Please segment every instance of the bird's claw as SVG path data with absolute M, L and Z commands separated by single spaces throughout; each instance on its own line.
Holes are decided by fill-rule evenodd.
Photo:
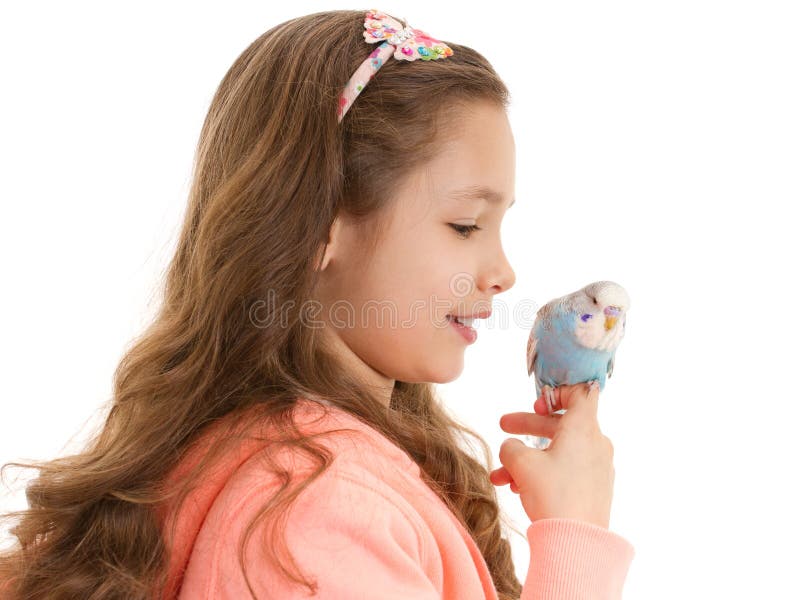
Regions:
M 548 414 L 552 414 L 554 412 L 555 404 L 555 395 L 554 388 L 548 385 L 544 385 L 542 389 L 548 410 Z

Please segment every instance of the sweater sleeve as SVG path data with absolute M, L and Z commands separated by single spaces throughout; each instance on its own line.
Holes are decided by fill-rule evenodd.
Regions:
M 402 504 L 351 475 L 325 473 L 300 493 L 287 516 L 285 539 L 289 553 L 296 562 L 299 574 L 318 586 L 317 597 L 321 600 L 337 600 L 379 597 L 386 600 L 441 600 L 441 595 L 423 569 L 424 558 L 419 524 Z M 241 532 L 275 488 L 268 493 L 264 490 L 252 490 L 242 507 L 235 511 L 217 544 L 208 597 L 218 600 L 240 600 L 250 596 L 236 556 Z M 247 547 L 244 566 L 258 598 L 305 599 L 310 592 L 305 585 L 290 581 L 274 562 L 266 557 L 258 546 L 270 542 L 258 540 L 263 532 L 258 526 Z M 293 564 L 285 554 L 281 561 L 291 572 Z
M 520 600 L 620 600 L 625 579 L 635 553 L 634 547 L 623 537 L 607 529 L 578 519 L 560 518 L 548 518 L 535 521 L 526 529 L 530 548 L 530 563 Z

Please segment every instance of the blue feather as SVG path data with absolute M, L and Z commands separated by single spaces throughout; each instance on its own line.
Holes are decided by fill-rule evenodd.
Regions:
M 576 315 L 559 309 L 550 322 L 550 327 L 545 328 L 543 320 L 539 322 L 534 334 L 537 339 L 536 353 L 538 357 L 534 363 L 534 372 L 538 398 L 543 384 L 553 387 L 591 381 L 596 378 L 599 382 L 601 392 L 604 388 L 609 364 L 614 355 L 614 351 L 600 351 L 581 346 L 575 338 L 574 332 Z

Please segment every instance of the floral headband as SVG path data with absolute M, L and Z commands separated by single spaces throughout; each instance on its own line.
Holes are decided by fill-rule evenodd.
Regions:
M 373 9 L 366 12 L 363 35 L 367 43 L 382 42 L 363 62 L 348 81 L 339 99 L 338 118 L 339 123 L 358 95 L 377 71 L 390 56 L 394 55 L 395 59 L 411 61 L 419 59 L 426 60 L 435 60 L 453 55 L 453 50 L 444 43 L 431 37 L 421 30 L 412 28 L 399 22 L 385 13 Z

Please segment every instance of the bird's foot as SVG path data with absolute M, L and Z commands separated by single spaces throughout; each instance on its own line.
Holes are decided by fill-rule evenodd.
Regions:
M 548 408 L 548 414 L 553 414 L 555 407 L 555 396 L 554 387 L 545 384 L 542 388 L 547 408 Z

